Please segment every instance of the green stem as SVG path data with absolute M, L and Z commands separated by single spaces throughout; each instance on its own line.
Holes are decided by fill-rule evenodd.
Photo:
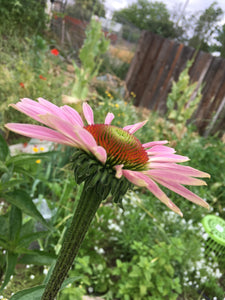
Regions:
M 86 183 L 83 188 L 82 194 L 75 210 L 73 218 L 69 227 L 67 230 L 65 238 L 54 268 L 54 269 L 43 294 L 41 300 L 54 300 L 62 284 L 66 277 L 69 270 L 72 265 L 81 245 L 86 233 L 87 233 L 89 226 L 94 217 L 97 210 L 100 205 L 102 198 L 97 195 L 94 188 L 87 187 Z

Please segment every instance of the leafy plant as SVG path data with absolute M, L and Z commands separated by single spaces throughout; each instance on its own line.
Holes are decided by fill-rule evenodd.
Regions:
M 72 88 L 71 96 L 72 96 L 81 100 L 85 100 L 89 92 L 88 88 L 91 81 L 98 74 L 102 61 L 100 56 L 107 51 L 109 44 L 109 40 L 105 38 L 104 34 L 101 29 L 101 23 L 92 18 L 90 23 L 86 30 L 86 38 L 82 47 L 80 51 L 79 56 L 81 63 L 81 68 L 75 62 L 73 63 L 75 70 L 75 82 Z
M 182 131 L 186 123 L 190 118 L 197 107 L 202 97 L 201 92 L 201 87 L 198 86 L 198 82 L 190 83 L 190 77 L 188 73 L 193 61 L 191 59 L 187 64 L 186 68 L 182 71 L 177 82 L 173 82 L 171 91 L 168 96 L 167 103 L 167 110 L 168 108 L 167 114 L 168 118 L 175 123 L 182 135 Z
M 20 263 L 29 261 L 30 263 L 43 264 L 52 263 L 55 257 L 43 251 L 35 250 L 29 250 L 28 248 L 33 241 L 45 237 L 48 232 L 44 231 L 34 232 L 34 222 L 31 220 L 23 221 L 22 215 L 24 213 L 44 225 L 45 228 L 52 229 L 40 213 L 33 202 L 29 194 L 23 187 L 24 184 L 28 179 L 31 176 L 25 166 L 33 161 L 34 165 L 37 158 L 44 157 L 43 155 L 38 155 L 21 154 L 11 157 L 9 149 L 7 144 L 0 134 L 0 146 L 1 150 L 0 161 L 0 198 L 5 200 L 11 205 L 6 212 L 6 213 L 0 216 L 0 221 L 2 228 L 0 239 L 0 247 L 6 251 L 6 254 L 3 258 L 5 270 L 5 275 L 1 290 L 7 285 L 14 270 L 19 258 L 20 258 Z M 21 258 L 22 253 L 23 257 Z
M 171 244 L 162 243 L 155 245 L 150 249 L 140 242 L 134 242 L 131 248 L 135 253 L 130 262 L 124 262 L 120 260 L 117 260 L 117 267 L 113 273 L 116 276 L 120 276 L 115 288 L 117 298 L 127 300 L 134 299 L 132 300 L 145 299 L 177 299 L 177 297 L 181 291 L 181 287 L 179 279 L 175 274 L 174 263 L 182 261 L 182 256 L 185 249 L 183 248 L 180 240 L 174 238 Z

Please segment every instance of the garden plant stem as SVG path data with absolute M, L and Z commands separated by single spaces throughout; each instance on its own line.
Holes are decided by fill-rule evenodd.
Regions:
M 74 213 L 71 223 L 68 228 L 58 257 L 55 266 L 48 282 L 46 286 L 43 294 L 41 300 L 54 300 L 56 297 L 64 280 L 65 280 L 69 270 L 71 267 L 78 252 L 83 240 L 94 217 L 101 203 L 102 199 L 96 192 L 95 187 L 91 188 L 85 184 L 80 198 Z

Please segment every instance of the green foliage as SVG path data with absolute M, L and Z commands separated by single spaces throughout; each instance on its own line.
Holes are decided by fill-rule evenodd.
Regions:
M 107 50 L 109 45 L 109 40 L 105 38 L 104 34 L 101 29 L 101 23 L 97 21 L 93 18 L 90 23 L 86 30 L 86 38 L 82 47 L 80 51 L 79 56 L 81 63 L 80 69 L 75 62 L 73 63 L 75 70 L 75 82 L 72 88 L 72 93 L 71 91 L 72 96 L 81 100 L 85 100 L 88 94 L 89 90 L 89 85 L 91 81 L 98 73 L 102 62 L 101 57 Z
M 44 11 L 45 9 L 45 1 L 37 0 L 39 1 L 33 0 L 0 0 L 0 5 L 1 25 L 0 34 L 4 35 L 6 34 L 5 38 L 7 39 L 7 32 L 12 34 L 13 30 L 22 35 L 32 33 L 34 32 L 37 33 L 43 32 L 45 28 L 46 16 Z
M 106 53 L 103 58 L 103 61 L 100 67 L 99 72 L 104 74 L 107 73 L 112 74 L 116 76 L 122 80 L 125 80 L 127 72 L 128 72 L 130 65 L 129 63 L 125 62 L 122 61 L 117 58 L 113 57 L 108 53 Z
M 219 7 L 217 2 L 215 1 L 206 9 L 205 10 L 195 22 L 194 29 L 194 33 L 192 38 L 188 41 L 189 46 L 193 47 L 199 50 L 203 50 L 204 51 L 209 52 L 210 48 L 209 46 L 209 42 L 212 37 L 216 32 L 217 28 L 217 24 L 221 19 L 223 15 L 223 10 Z
M 76 4 L 71 4 L 67 6 L 66 11 L 67 14 L 75 18 L 82 19 L 80 20 L 90 21 L 91 17 L 94 15 L 96 15 L 100 17 L 105 17 L 105 15 L 104 0 L 103 1 L 99 0 L 76 0 L 75 3 Z
M 213 51 L 211 52 L 218 51 L 220 52 L 220 56 L 223 58 L 225 58 L 225 25 L 224 23 L 222 27 L 217 29 L 217 36 L 215 38 L 217 42 L 216 44 L 212 45 L 211 50 Z
M 28 98 L 35 99 L 41 96 L 48 99 L 54 99 L 55 103 L 61 101 L 62 89 L 62 85 L 64 78 L 62 64 L 59 58 L 52 55 L 50 51 L 50 46 L 47 40 L 38 35 L 33 37 L 28 37 L 22 39 L 13 35 L 11 43 L 7 43 L 5 40 L 0 40 L 0 47 L 5 50 L 0 52 L 0 59 L 2 63 L 0 67 L 0 127 L 3 131 L 4 124 L 13 120 L 15 122 L 26 122 L 26 118 L 16 111 L 7 106 L 11 103 L 16 103 L 19 98 Z M 69 87 L 64 87 L 65 92 Z
M 177 126 L 180 130 L 183 129 L 186 123 L 191 117 L 196 109 L 202 97 L 201 92 L 201 87 L 198 86 L 198 82 L 190 83 L 190 77 L 188 73 L 193 61 L 192 60 L 187 62 L 187 66 L 181 73 L 177 82 L 173 82 L 171 91 L 168 95 L 167 104 L 167 115 L 170 120 L 174 121 Z
M 177 29 L 174 23 L 170 19 L 170 15 L 164 3 L 159 1 L 154 2 L 150 2 L 146 0 L 138 0 L 137 3 L 130 4 L 128 8 L 125 8 L 119 11 L 114 12 L 113 18 L 118 22 L 125 24 L 128 22 L 134 25 L 138 28 L 142 30 L 148 30 L 154 33 L 162 36 L 166 38 L 174 38 L 180 35 L 180 29 L 177 25 Z
M 117 267 L 113 274 L 120 277 L 118 283 L 116 296 L 120 299 L 128 300 L 131 299 L 135 300 L 142 299 L 177 299 L 177 297 L 181 291 L 180 279 L 175 275 L 174 264 L 177 262 L 181 263 L 183 254 L 185 250 L 179 239 L 174 238 L 171 245 L 164 243 L 162 243 L 155 245 L 150 249 L 140 242 L 134 242 L 131 247 L 135 252 L 135 253 L 130 262 L 123 262 L 117 259 Z

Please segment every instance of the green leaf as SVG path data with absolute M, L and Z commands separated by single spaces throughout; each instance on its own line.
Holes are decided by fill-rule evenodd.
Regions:
M 19 259 L 19 263 L 23 264 L 27 264 L 44 265 L 50 265 L 55 262 L 56 256 L 43 251 L 35 250 L 26 250 L 25 248 L 23 252 L 26 253 Z
M 6 142 L 0 133 L 0 159 L 1 161 L 5 161 L 10 152 L 9 149 L 9 148 Z
M 24 165 L 28 163 L 34 162 L 38 159 L 47 159 L 49 155 L 56 152 L 50 152 L 46 153 L 45 151 L 45 153 L 27 154 L 19 154 L 9 158 L 6 163 L 6 165 L 9 165 L 14 164 L 15 166 Z
M 38 221 L 40 221 L 43 225 L 52 230 L 52 229 L 37 209 L 35 205 L 30 197 L 25 191 L 21 190 L 15 190 L 12 192 L 8 193 L 4 195 L 6 200 L 10 203 L 16 206 L 20 209 L 26 214 L 34 218 Z
M 0 221 L 1 235 L 4 236 L 8 235 L 9 224 L 8 213 L 4 215 L 1 215 L 0 217 Z
M 23 290 L 18 292 L 11 297 L 10 300 L 40 300 L 45 288 L 45 285 L 41 285 L 39 286 L 38 286 Z M 77 277 L 72 277 L 65 280 L 62 285 L 60 289 L 60 291 L 64 289 L 67 285 L 76 281 L 80 279 L 81 277 L 79 276 L 75 276 Z
M 18 245 L 20 247 L 24 247 L 29 246 L 31 242 L 38 240 L 40 238 L 46 237 L 45 236 L 49 233 L 46 231 L 42 231 L 38 232 L 34 232 L 30 234 L 25 235 L 20 238 Z
M 6 267 L 6 271 L 4 281 L 0 289 L 0 291 L 4 289 L 4 288 L 8 283 L 10 280 L 11 275 L 13 275 L 14 271 L 17 261 L 17 259 L 18 255 L 14 253 L 8 251 L 6 257 L 6 262 L 7 266 Z
M 9 218 L 9 240 L 13 241 L 18 240 L 22 224 L 22 211 L 17 207 L 13 205 L 11 207 Z
M 23 290 L 18 292 L 11 297 L 10 300 L 40 300 L 45 288 L 45 285 L 41 285 L 39 286 L 38 286 Z

